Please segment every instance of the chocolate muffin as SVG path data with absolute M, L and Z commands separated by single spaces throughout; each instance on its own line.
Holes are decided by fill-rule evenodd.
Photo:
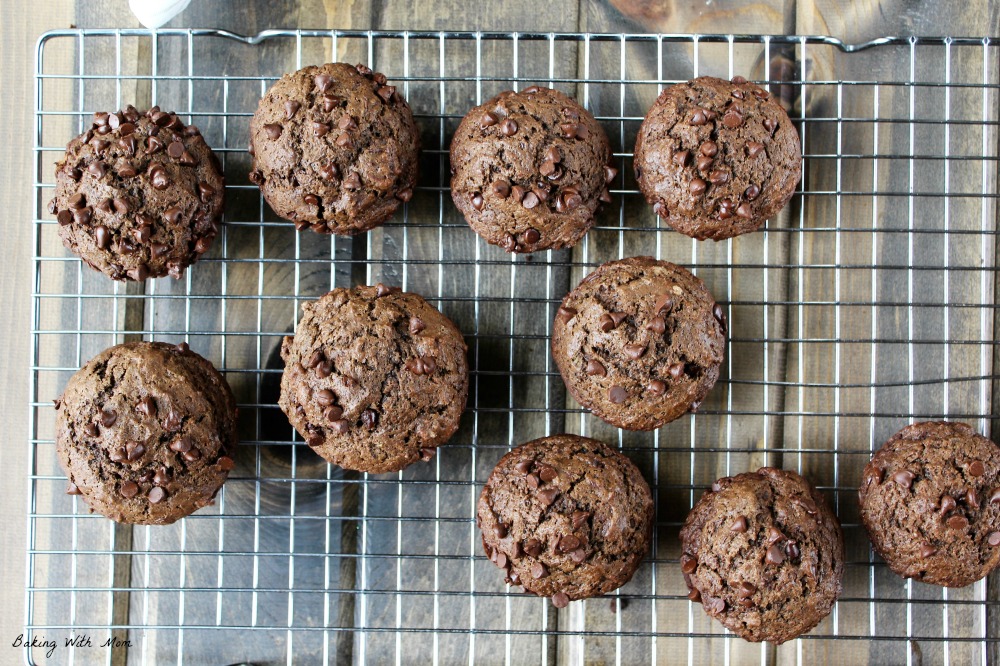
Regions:
M 701 602 L 706 612 L 736 634 L 749 641 L 780 644 L 812 629 L 829 614 L 841 591 L 844 562 L 843 535 L 838 521 L 822 496 L 810 483 L 794 472 L 764 467 L 755 472 L 719 479 L 690 512 L 680 533 L 682 549 L 681 570 L 690 592 L 689 599 Z
M 657 214 L 676 230 L 697 239 L 721 240 L 756 230 L 786 205 L 800 180 L 802 156 L 798 134 L 781 105 L 764 90 L 738 76 L 730 82 L 711 77 L 702 77 L 666 88 L 645 117 L 637 137 L 634 162 L 636 178 L 640 189 Z
M 402 202 L 410 201 L 417 181 L 419 134 L 409 107 L 396 87 L 388 84 L 385 76 L 363 65 L 331 64 L 307 67 L 282 77 L 263 96 L 250 123 L 250 151 L 254 161 L 250 176 L 276 214 L 295 223 L 296 229 L 350 235 L 370 230 L 389 219 Z
M 859 490 L 860 514 L 875 550 L 898 576 L 948 587 L 963 587 L 983 578 L 1000 563 L 1000 448 L 965 424 L 948 422 L 924 422 L 909 425 L 891 437 L 875 454 L 864 470 L 863 482 Z
M 550 597 L 555 607 L 563 608 L 571 601 L 608 593 L 628 582 L 649 551 L 653 520 L 653 504 L 650 490 L 637 467 L 625 456 L 600 441 L 563 433 L 531 441 L 511 450 L 497 463 L 479 498 L 477 517 L 486 556 L 505 572 L 507 581 L 539 596 Z
M 165 525 L 210 504 L 233 468 L 237 437 L 237 406 L 228 384 L 210 363 L 182 343 L 176 346 L 157 342 L 135 342 L 113 346 L 97 355 L 71 377 L 61 398 L 56 401 L 57 418 L 56 453 L 69 479 L 67 493 L 81 495 L 91 509 L 121 523 Z
M 467 348 L 458 327 L 419 295 L 380 285 L 336 289 L 303 306 L 303 314 L 294 337 L 285 337 L 280 351 L 285 365 L 278 404 L 310 447 L 328 461 L 348 469 L 374 473 L 398 471 L 421 459 L 427 462 L 456 431 L 466 403 L 468 388 Z
M 463 119 L 451 142 L 452 198 L 473 230 L 490 243 L 510 252 L 530 252 L 571 247 L 593 226 L 599 203 L 611 201 L 608 188 L 618 172 L 610 163 L 611 152 L 607 137 L 595 119 L 573 99 L 556 90 L 532 86 L 520 92 L 506 91 L 470 111 Z
M 722 310 L 700 280 L 684 268 L 648 257 L 633 257 L 602 264 L 564 298 L 553 323 L 552 352 L 566 386 L 577 401 L 609 424 L 632 430 L 653 430 L 698 407 L 718 378 L 725 346 L 725 319 Z
M 57 218 L 59 235 L 64 245 L 93 268 L 116 280 L 141 280 L 168 275 L 180 279 L 184 269 L 209 250 L 217 233 L 224 202 L 224 184 L 221 166 L 195 126 L 185 126 L 178 116 L 154 107 L 143 113 L 131 106 L 113 113 L 95 113 L 90 129 L 68 143 L 64 157 L 56 165 L 56 193 L 48 208 Z

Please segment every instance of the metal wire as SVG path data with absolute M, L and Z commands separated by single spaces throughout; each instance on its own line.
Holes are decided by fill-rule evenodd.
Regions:
M 887 436 L 912 419 L 961 418 L 989 436 L 993 418 L 998 149 L 998 41 L 957 38 L 886 38 L 852 46 L 824 36 L 642 35 L 421 32 L 267 31 L 251 38 L 215 30 L 60 30 L 41 36 L 36 63 L 35 189 L 27 635 L 59 640 L 56 661 L 93 664 L 126 657 L 143 663 L 310 662 L 480 663 L 817 662 L 845 653 L 876 663 L 985 663 L 992 658 L 996 604 L 984 581 L 958 591 L 900 581 L 870 552 L 853 500 L 861 466 Z M 379 281 L 420 292 L 460 324 L 470 348 L 472 391 L 462 429 L 431 463 L 381 477 L 344 473 L 308 452 L 273 406 L 280 367 L 274 349 L 294 325 L 300 305 L 332 287 Z M 242 430 L 238 465 L 215 505 L 171 527 L 117 527 L 62 491 L 65 476 L 54 462 L 52 399 L 82 362 L 125 337 L 187 341 L 224 372 L 240 399 Z M 198 126 L 225 164 L 229 207 L 216 247 L 179 282 L 153 280 L 142 289 L 109 283 L 62 249 L 43 204 L 53 195 L 52 163 L 93 112 L 132 103 L 132 94 L 177 110 Z M 386 73 L 408 98 L 423 132 L 422 177 L 415 199 L 384 227 L 356 240 L 300 235 L 272 215 L 246 177 L 247 126 L 259 97 L 280 74 L 316 61 L 359 59 Z M 575 603 L 564 611 L 508 588 L 481 553 L 474 515 L 480 486 L 503 451 L 528 439 L 566 429 L 615 443 L 641 466 L 658 499 L 653 552 L 631 583 L 607 598 Z M 566 290 L 607 259 L 647 253 L 692 267 L 726 309 L 731 328 L 723 376 L 700 412 L 650 434 L 611 430 L 568 399 L 546 349 L 554 311 Z M 844 523 L 848 557 L 843 595 L 830 618 L 806 636 L 778 648 L 744 645 L 687 600 L 678 568 L 677 530 L 688 509 L 713 478 L 767 464 L 799 470 L 825 492 Z M 644 206 L 630 174 L 634 132 L 659 88 L 702 74 L 752 77 L 789 104 L 804 147 L 806 175 L 789 209 L 760 233 L 715 245 L 694 242 L 671 231 Z M 551 85 L 576 96 L 605 126 L 621 173 L 611 188 L 616 200 L 578 249 L 526 257 L 509 256 L 475 237 L 451 206 L 448 190 L 450 133 L 467 109 L 505 88 Z M 60 647 L 72 633 L 91 634 L 94 647 Z M 783 57 L 795 75 L 772 78 L 771 64 Z M 274 46 L 251 73 L 242 59 L 257 59 L 264 45 Z M 44 661 L 45 648 L 26 651 L 28 662 Z M 96 647 L 112 635 L 132 644 Z

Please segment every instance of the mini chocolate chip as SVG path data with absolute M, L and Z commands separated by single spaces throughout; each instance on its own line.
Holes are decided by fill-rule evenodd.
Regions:
M 931 557 L 937 553 L 937 549 L 929 544 L 923 544 L 920 549 L 920 556 L 925 559 Z
M 748 524 L 746 518 L 742 516 L 740 516 L 731 524 L 730 529 L 731 531 L 737 533 L 742 533 L 746 532 L 748 528 Z
M 331 86 L 333 81 L 331 76 L 323 73 L 314 76 L 314 86 L 319 89 L 320 92 L 326 92 Z
M 906 470 L 901 470 L 894 473 L 892 477 L 894 482 L 906 489 L 910 488 L 916 476 L 914 473 Z
M 968 519 L 961 515 L 956 514 L 947 519 L 946 524 L 948 528 L 956 530 L 963 530 L 968 527 L 969 523 Z
M 783 563 L 785 559 L 785 555 L 777 545 L 773 545 L 768 548 L 765 559 L 768 564 L 779 565 Z
M 483 114 L 480 120 L 480 124 L 483 129 L 494 125 L 498 123 L 499 119 L 497 115 L 491 112 L 487 112 Z
M 146 447 L 140 442 L 127 442 L 125 446 L 126 459 L 130 462 L 134 462 L 140 459 L 146 451 Z
M 343 180 L 343 185 L 346 189 L 351 190 L 356 190 L 361 189 L 362 185 L 360 177 L 358 173 L 353 171 Z
M 642 344 L 629 344 L 624 346 L 623 350 L 628 357 L 634 360 L 641 358 L 646 353 L 647 346 Z
M 612 403 L 617 404 L 621 404 L 625 402 L 628 396 L 626 390 L 620 386 L 615 385 L 609 391 L 609 398 Z
M 556 318 L 559 323 L 564 324 L 568 323 L 570 320 L 578 314 L 577 310 L 570 307 L 560 306 L 557 310 Z
M 980 460 L 976 460 L 968 466 L 967 471 L 970 476 L 974 477 L 978 477 L 982 476 L 985 472 L 985 468 L 984 464 Z
M 180 453 L 186 453 L 192 449 L 192 444 L 190 438 L 184 436 L 176 439 L 170 443 L 169 447 L 172 451 Z
M 526 554 L 532 557 L 536 557 L 542 553 L 543 545 L 537 538 L 530 538 L 523 542 L 523 549 Z
M 129 480 L 122 483 L 120 489 L 121 495 L 127 499 L 130 499 L 136 496 L 139 490 L 138 485 L 133 481 Z
M 550 506 L 558 495 L 560 491 L 556 488 L 550 487 L 538 491 L 537 496 L 541 504 L 546 507 Z
M 586 373 L 591 376 L 597 375 L 602 376 L 606 376 L 607 372 L 605 366 L 599 361 L 595 359 L 589 359 L 586 368 Z
M 518 132 L 518 126 L 517 122 L 510 118 L 507 118 L 501 123 L 500 128 L 501 133 L 505 136 L 508 137 L 512 136 Z
M 167 495 L 166 491 L 160 486 L 155 486 L 149 493 L 148 497 L 150 504 L 157 504 L 165 499 Z

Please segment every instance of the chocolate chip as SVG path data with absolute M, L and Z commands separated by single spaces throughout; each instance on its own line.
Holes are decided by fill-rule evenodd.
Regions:
M 410 188 L 404 188 L 395 194 L 397 199 L 405 203 L 409 202 L 412 198 L 413 194 L 413 190 Z
M 595 359 L 591 359 L 587 361 L 586 369 L 586 373 L 591 376 L 599 375 L 600 376 L 606 376 L 607 372 L 605 366 L 599 361 Z
M 127 499 L 130 499 L 136 496 L 139 490 L 138 485 L 133 481 L 129 480 L 122 483 L 120 489 L 121 495 Z
M 521 202 L 524 208 L 531 209 L 538 205 L 540 200 L 537 194 L 533 191 L 528 191 L 524 196 Z
M 789 559 L 798 559 L 801 553 L 799 548 L 796 542 L 792 541 L 788 541 L 785 545 L 785 553 Z
M 482 210 L 483 206 L 483 198 L 481 193 L 476 192 L 471 195 L 471 202 L 474 209 L 478 211 Z
M 188 462 L 193 462 L 201 458 L 201 454 L 200 450 L 196 448 L 191 449 L 182 453 L 182 457 Z
M 264 177 L 261 171 L 257 170 L 252 170 L 248 177 L 251 183 L 260 186 L 264 181 Z
M 541 562 L 536 562 L 532 564 L 530 571 L 533 578 L 537 579 L 541 579 L 548 576 L 548 571 L 546 566 Z
M 558 543 L 558 549 L 564 553 L 569 553 L 581 547 L 581 540 L 575 535 L 567 535 L 562 537 Z
M 748 524 L 746 518 L 742 516 L 740 516 L 731 524 L 730 529 L 731 531 L 737 533 L 742 533 L 746 532 L 748 528 Z
M 378 88 L 377 93 L 384 102 L 388 103 L 392 98 L 396 91 L 395 86 L 390 86 L 384 85 Z
M 549 465 L 540 465 L 538 470 L 541 481 L 548 483 L 551 482 L 558 478 L 558 473 L 556 469 Z
M 689 160 L 690 154 L 689 150 L 684 150 L 673 153 L 672 160 L 674 164 L 680 167 L 685 167 Z
M 691 589 L 686 597 L 691 601 L 697 603 L 701 601 L 701 595 L 699 590 L 695 589 Z
M 518 132 L 518 126 L 517 122 L 510 118 L 507 118 L 501 123 L 500 128 L 501 133 L 505 136 L 508 137 L 512 136 Z
M 369 430 L 373 430 L 377 426 L 379 418 L 378 413 L 371 409 L 365 409 L 362 413 L 361 418 L 362 422 Z
M 88 172 L 92 174 L 95 178 L 100 179 L 106 174 L 107 170 L 107 165 L 101 161 L 91 163 L 88 167 Z
M 764 153 L 765 152 L 765 148 L 764 144 L 757 142 L 749 142 L 747 145 L 747 153 L 750 158 L 755 158 Z
M 775 544 L 780 541 L 786 538 L 784 534 L 780 530 L 773 526 L 769 526 L 767 530 L 766 543 L 769 545 Z
M 151 396 L 146 396 L 140 400 L 136 407 L 136 411 L 140 412 L 147 417 L 152 417 L 156 415 L 157 409 L 155 400 Z
M 574 138 L 585 139 L 589 136 L 589 131 L 584 124 L 577 123 L 564 123 L 560 125 L 560 129 L 565 137 L 570 139 Z
M 331 422 L 340 420 L 343 415 L 343 409 L 337 405 L 330 405 L 323 410 L 323 415 L 326 420 Z
M 969 523 L 968 519 L 961 515 L 951 515 L 946 521 L 946 524 L 948 528 L 956 530 L 963 530 L 968 527 Z
M 335 394 L 329 389 L 321 389 L 315 393 L 316 400 L 320 405 L 325 407 L 333 404 L 336 398 Z
M 920 556 L 925 559 L 931 557 L 937 553 L 937 549 L 932 546 L 928 544 L 923 544 L 920 549 Z
M 690 120 L 690 124 L 697 126 L 705 125 L 708 120 L 706 113 L 703 109 L 698 108 L 692 115 Z
M 346 434 L 349 430 L 350 426 L 349 421 L 342 419 L 331 422 L 330 430 L 333 434 L 340 435 Z
M 634 360 L 637 360 L 645 354 L 647 346 L 642 344 L 629 344 L 624 346 L 623 350 L 628 357 Z
M 754 585 L 746 581 L 742 581 L 737 587 L 737 593 L 740 598 L 745 599 L 750 597 L 756 593 L 757 589 Z
M 713 141 L 707 141 L 700 146 L 700 153 L 705 156 L 710 157 L 715 157 L 718 153 L 718 145 Z
M 320 138 L 326 135 L 330 132 L 330 127 L 328 124 L 314 121 L 310 124 L 312 129 L 315 136 Z
M 218 467 L 223 471 L 231 471 L 235 466 L 235 461 L 231 458 L 227 456 L 221 456 L 217 461 Z
M 331 113 L 338 105 L 345 101 L 343 97 L 327 93 L 323 95 L 322 102 L 322 107 L 325 113 Z
M 736 211 L 736 215 L 743 218 L 748 219 L 753 218 L 752 209 L 749 203 L 743 202 L 737 207 Z
M 86 199 L 83 193 L 76 193 L 70 197 L 68 203 L 71 209 L 80 209 L 86 206 Z
M 995 531 L 988 534 L 988 542 L 991 547 L 995 547 L 1000 546 L 1000 532 Z
M 320 198 L 314 194 L 310 193 L 303 196 L 303 202 L 308 205 L 315 206 L 319 205 L 320 201 Z
M 343 185 L 346 189 L 351 190 L 356 190 L 361 189 L 362 185 L 361 179 L 357 172 L 352 172 L 343 180 Z
M 58 212 L 57 219 L 59 225 L 63 226 L 67 226 L 73 222 L 74 217 L 73 213 L 69 210 L 63 210 Z
M 502 198 L 507 198 L 510 194 L 510 185 L 506 181 L 498 180 L 492 183 L 491 187 L 494 194 Z
M 704 156 L 700 156 L 697 158 L 696 165 L 698 170 L 703 172 L 708 170 L 714 163 L 714 159 Z
M 349 135 L 345 132 L 341 132 L 335 141 L 336 145 L 349 150 L 353 149 L 353 143 Z
M 126 443 L 125 447 L 126 459 L 130 462 L 134 462 L 140 459 L 146 451 L 146 447 L 140 442 L 131 441 Z
M 697 567 L 697 559 L 686 553 L 681 556 L 680 563 L 682 573 L 690 575 L 696 571 Z
M 709 175 L 709 180 L 712 184 L 717 185 L 723 184 L 729 181 L 729 172 L 719 169 L 712 171 Z
M 194 245 L 193 249 L 195 253 L 199 254 L 203 254 L 209 250 L 213 241 L 213 237 L 206 236 L 197 239 Z
M 783 563 L 785 559 L 785 555 L 777 545 L 771 545 L 766 552 L 765 560 L 768 564 L 779 565 Z
M 681 377 L 684 373 L 685 368 L 685 364 L 679 362 L 672 364 L 668 367 L 668 373 L 672 379 L 677 379 Z
M 985 468 L 984 464 L 980 460 L 976 460 L 969 465 L 967 469 L 968 474 L 973 477 L 978 477 L 982 476 L 985 472 Z
M 292 100 L 288 100 L 284 103 L 285 115 L 285 119 L 290 120 L 297 112 L 300 109 L 301 105 L 299 102 Z
M 170 443 L 169 447 L 172 451 L 180 453 L 186 453 L 192 449 L 192 444 L 190 438 L 184 436 L 176 439 Z
M 667 387 L 664 381 L 654 379 L 649 382 L 646 387 L 647 392 L 654 396 L 661 396 L 665 394 Z
M 497 566 L 502 569 L 506 569 L 508 565 L 508 559 L 506 554 L 500 551 L 495 551 L 494 556 L 494 561 Z
M 552 603 L 555 608 L 560 609 L 567 607 L 570 601 L 569 596 L 565 593 L 560 591 L 552 596 Z
M 333 365 L 332 361 L 324 360 L 315 367 L 315 373 L 317 377 L 322 378 L 326 378 L 332 373 L 333 369 Z
M 566 187 L 563 191 L 558 201 L 559 205 L 556 207 L 567 211 L 574 210 L 584 203 L 582 197 L 577 189 L 572 187 Z
M 624 403 L 628 396 L 626 390 L 620 386 L 615 385 L 609 391 L 609 398 L 612 403 L 616 404 L 620 404 Z
M 745 190 L 744 195 L 747 199 L 751 201 L 757 198 L 760 192 L 760 188 L 755 185 L 751 185 Z
M 543 545 L 537 538 L 530 538 L 523 542 L 523 549 L 526 554 L 532 557 L 536 557 L 542 553 Z
M 81 495 L 82 493 L 77 485 L 70 480 L 67 484 L 65 491 L 65 494 L 70 495 Z
M 155 486 L 149 493 L 148 497 L 150 504 L 158 504 L 166 498 L 167 494 L 163 488 L 159 486 Z
M 166 469 L 161 469 L 157 470 L 157 471 L 153 477 L 152 481 L 155 485 L 160 486 L 166 486 L 170 481 L 170 477 Z
M 883 468 L 876 467 L 866 474 L 864 482 L 866 486 L 881 484 L 883 478 L 884 472 Z
M 511 190 L 511 194 L 515 201 L 521 202 L 525 196 L 527 190 L 519 185 L 514 185 Z
M 104 428 L 110 428 L 115 425 L 117 420 L 118 416 L 117 412 L 113 410 L 103 410 L 101 413 L 101 422 Z
M 723 115 L 723 123 L 727 128 L 734 129 L 738 127 L 742 124 L 743 120 L 742 112 L 740 110 L 738 106 L 733 106 Z
M 969 488 L 966 493 L 965 499 L 967 504 L 971 507 L 975 509 L 980 509 L 980 503 L 979 498 L 974 488 Z
M 604 169 L 605 175 L 605 181 L 607 185 L 613 182 L 619 171 L 616 168 L 606 165 Z
M 914 473 L 905 470 L 901 470 L 894 473 L 892 477 L 894 482 L 906 489 L 910 488 L 916 476 Z
M 703 179 L 699 178 L 694 178 L 690 183 L 688 188 L 690 193 L 695 196 L 699 196 L 705 192 L 707 188 L 707 183 Z
M 557 310 L 556 318 L 558 322 L 564 325 L 570 321 L 574 317 L 578 314 L 577 310 L 570 307 L 560 306 Z
M 506 537 L 508 533 L 507 527 L 501 523 L 497 523 L 493 529 L 494 534 L 498 539 L 502 539 Z
M 496 125 L 499 121 L 498 116 L 491 112 L 487 112 L 483 114 L 480 120 L 480 126 L 484 129 L 491 126 Z
M 164 420 L 164 427 L 169 431 L 175 431 L 180 428 L 182 421 L 180 415 L 172 409 L 168 413 Z M 180 343 L 183 345 L 186 347 L 186 343 Z M 178 350 L 176 346 L 174 350 Z
M 170 186 L 171 182 L 164 169 L 160 168 L 150 171 L 150 181 L 153 187 L 158 190 L 165 190 Z
M 90 206 L 74 211 L 73 216 L 74 220 L 77 224 L 84 225 L 89 224 L 92 218 L 93 212 Z
M 376 284 L 376 296 L 380 298 L 401 291 L 399 288 L 388 286 L 381 282 Z
M 548 487 L 537 492 L 537 496 L 542 506 L 547 507 L 551 505 L 559 494 L 560 491 L 554 487 Z
M 332 76 L 322 73 L 314 76 L 314 86 L 319 89 L 320 92 L 326 92 L 332 84 Z
M 170 157 L 175 159 L 179 159 L 184 152 L 185 148 L 182 142 L 178 140 L 174 140 L 168 145 L 167 149 L 167 153 Z
M 763 122 L 764 128 L 772 135 L 774 134 L 778 126 L 778 122 L 770 118 L 766 118 Z
M 271 140 L 277 140 L 281 135 L 283 127 L 279 124 L 274 123 L 264 124 L 263 128 L 267 136 Z

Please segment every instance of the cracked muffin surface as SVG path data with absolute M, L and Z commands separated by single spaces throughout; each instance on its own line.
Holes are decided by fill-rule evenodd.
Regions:
M 861 518 L 876 551 L 896 574 L 923 582 L 950 587 L 966 586 L 984 577 L 1000 563 L 1000 447 L 965 424 L 956 422 L 923 422 L 909 425 L 891 437 L 875 454 L 865 468 L 859 496 Z
M 68 493 L 81 495 L 90 508 L 118 522 L 141 524 L 169 524 L 211 503 L 235 464 L 237 409 L 230 387 L 209 361 L 190 350 L 185 342 L 175 346 L 157 342 L 136 342 L 114 346 L 100 353 L 73 375 L 57 404 L 56 454 L 69 479 Z
M 634 257 L 605 263 L 584 278 L 563 300 L 555 316 L 551 345 L 552 353 L 568 390 L 578 402 L 611 425 L 632 430 L 653 430 L 691 411 L 696 411 L 718 378 L 725 345 L 725 316 L 701 280 L 682 267 L 648 257 Z
M 389 85 L 385 76 L 364 66 L 334 63 L 307 67 L 282 77 L 264 94 L 250 123 L 250 151 L 254 159 L 250 179 L 259 186 L 265 199 L 277 215 L 293 222 L 297 229 L 344 235 L 362 233 L 387 221 L 402 202 L 410 201 L 417 179 L 419 134 L 410 109 L 397 87 Z
M 530 441 L 510 451 L 499 461 L 485 484 L 478 502 L 477 524 L 482 531 L 482 542 L 487 557 L 505 573 L 507 581 L 539 596 L 551 597 L 554 605 L 562 608 L 571 601 L 608 593 L 628 582 L 649 551 L 653 522 L 653 503 L 650 490 L 639 469 L 628 458 L 600 441 L 569 434 L 561 434 Z
M 706 613 L 746 640 L 780 644 L 812 629 L 830 613 L 841 591 L 844 562 L 843 534 L 839 523 L 823 497 L 809 482 L 795 472 L 763 467 L 756 472 L 718 479 L 690 512 L 680 533 L 682 551 L 680 567 L 692 601 L 701 602 Z
M 594 224 L 597 210 L 601 203 L 611 201 L 608 188 L 618 173 L 611 163 L 611 151 L 607 137 L 599 123 L 573 99 L 557 90 L 532 85 L 519 92 L 505 91 L 467 113 L 455 133 L 450 150 L 452 176 L 451 189 L 453 201 L 473 230 L 488 242 L 509 252 L 526 253 L 574 246 Z
M 97 112 L 89 130 L 69 142 L 64 157 L 56 164 L 56 193 L 48 208 L 58 221 L 58 233 L 65 247 L 79 256 L 88 265 L 114 279 L 140 281 L 167 275 L 180 279 L 185 269 L 210 249 L 217 234 L 224 204 L 224 182 L 220 162 L 194 125 L 184 125 L 178 116 L 155 107 L 143 112 L 131 106 L 113 113 Z
M 697 239 L 721 240 L 756 230 L 788 203 L 801 177 L 802 157 L 798 134 L 783 108 L 764 90 L 740 77 L 727 81 L 712 77 L 701 77 L 664 89 L 642 122 L 636 141 L 634 167 L 638 186 L 657 214 L 676 230 Z
M 380 285 L 335 289 L 305 306 L 295 334 L 284 339 L 280 353 L 285 363 L 278 404 L 307 444 L 328 461 L 347 469 L 375 473 L 398 471 L 418 460 L 430 460 L 440 446 L 456 432 L 466 403 L 468 388 L 467 348 L 459 328 L 419 295 Z

